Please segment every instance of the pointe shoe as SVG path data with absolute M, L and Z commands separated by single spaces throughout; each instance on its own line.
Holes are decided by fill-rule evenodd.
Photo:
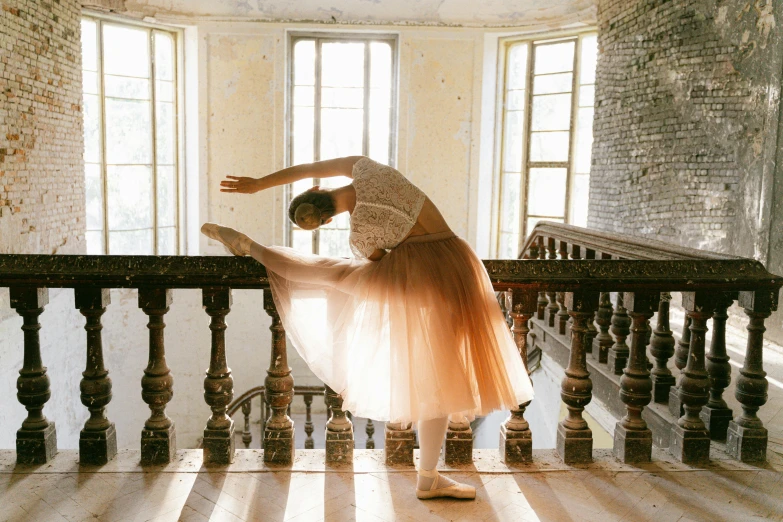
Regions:
M 202 234 L 223 244 L 228 252 L 236 256 L 244 256 L 248 254 L 240 248 L 240 233 L 232 229 L 213 223 L 208 222 L 203 224 L 200 230 Z M 234 237 L 231 237 L 231 235 L 228 231 L 234 232 Z
M 455 482 L 449 486 L 439 487 L 440 475 L 437 470 L 419 470 L 420 475 L 434 479 L 433 483 L 430 489 L 426 490 L 416 489 L 416 496 L 420 499 L 445 498 L 470 499 L 475 499 L 476 493 L 475 487 Z

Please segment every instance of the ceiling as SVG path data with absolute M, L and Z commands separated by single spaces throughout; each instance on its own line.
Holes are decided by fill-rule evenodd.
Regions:
M 178 15 L 223 18 L 244 18 L 274 21 L 297 21 L 339 23 L 438 25 L 509 27 L 539 25 L 560 26 L 581 22 L 590 22 L 594 20 L 597 0 L 332 0 L 328 2 L 313 0 L 125 0 L 127 10 L 142 12 L 147 16 Z

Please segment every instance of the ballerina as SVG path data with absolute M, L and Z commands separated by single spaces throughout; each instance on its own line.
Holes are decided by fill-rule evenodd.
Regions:
M 315 186 L 292 199 L 288 217 L 302 229 L 313 230 L 329 222 L 338 214 L 350 212 L 349 243 L 355 258 L 334 258 L 302 253 L 290 248 L 261 245 L 232 228 L 206 222 L 201 232 L 225 245 L 233 255 L 250 255 L 266 266 L 273 297 L 287 335 L 315 375 L 343 397 L 343 409 L 363 418 L 404 423 L 417 422 L 420 452 L 416 497 L 423 499 L 440 497 L 475 498 L 475 488 L 454 481 L 438 473 L 436 467 L 450 417 L 471 419 L 498 409 L 510 409 L 533 399 L 531 383 L 497 302 L 486 270 L 468 243 L 455 235 L 431 200 L 397 170 L 359 155 L 289 167 L 261 178 L 227 176 L 221 183 L 221 192 L 248 194 L 309 178 L 348 176 L 353 183 L 330 190 Z

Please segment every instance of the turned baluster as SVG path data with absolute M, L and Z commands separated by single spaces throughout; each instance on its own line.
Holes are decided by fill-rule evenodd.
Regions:
M 501 425 L 500 434 L 500 449 L 501 459 L 508 463 L 523 462 L 528 462 L 532 460 L 532 434 L 527 421 L 524 417 L 524 413 L 531 401 L 528 401 L 511 410 L 509 418 Z M 517 290 L 512 292 L 512 305 L 510 314 L 513 320 L 512 333 L 521 358 L 526 369 L 528 368 L 528 345 L 529 321 L 535 313 L 537 296 L 535 292 Z
M 80 433 L 79 448 L 79 459 L 81 464 L 104 465 L 117 454 L 116 428 L 114 424 L 106 418 L 105 409 L 112 399 L 112 383 L 104 364 L 101 333 L 102 329 L 101 318 L 110 302 L 110 289 L 80 287 L 75 289 L 75 306 L 86 319 L 85 329 L 87 337 L 86 367 L 80 385 L 81 403 L 89 409 L 90 416 Z
M 709 400 L 709 380 L 705 365 L 705 341 L 707 329 L 707 321 L 711 318 L 716 296 L 703 292 L 683 292 L 683 306 L 688 312 L 691 318 L 691 336 L 687 362 L 680 381 L 679 392 L 680 401 L 683 405 L 684 413 L 673 427 L 670 444 L 670 452 L 680 461 L 688 464 L 704 462 L 709 459 L 710 438 L 700 414 L 702 408 Z
M 557 302 L 557 293 L 552 291 L 553 292 L 545 292 L 549 303 L 546 309 L 546 320 L 549 327 L 554 328 L 557 314 L 559 309 Z M 557 260 L 558 254 L 556 247 L 556 242 L 554 238 L 548 238 L 547 243 L 547 250 L 548 254 L 547 259 L 552 260 Z
M 23 319 L 24 352 L 23 365 L 17 380 L 17 397 L 19 402 L 24 405 L 28 413 L 16 435 L 17 464 L 42 464 L 51 460 L 57 452 L 55 423 L 48 420 L 44 415 L 42 409 L 51 396 L 49 377 L 41 359 L 39 333 L 41 326 L 38 319 L 48 301 L 48 290 L 44 288 L 19 288 L 11 287 L 10 292 L 10 304 Z
M 544 320 L 547 306 L 549 302 L 545 292 L 539 292 L 538 295 L 537 308 L 537 312 L 536 316 L 538 320 Z M 537 245 L 538 259 L 546 259 L 546 250 L 544 246 L 543 237 L 539 236 L 537 239 Z
M 325 434 L 326 462 L 330 464 L 348 463 L 352 461 L 353 457 L 354 443 L 354 435 L 353 424 L 342 408 L 343 402 L 342 397 L 326 385 L 325 391 L 325 395 L 327 403 L 330 407 L 331 415 L 326 424 Z
M 145 423 L 141 436 L 141 464 L 169 463 L 176 453 L 176 435 L 174 422 L 165 414 L 165 408 L 173 396 L 173 379 L 165 358 L 164 333 L 165 324 L 162 318 L 169 310 L 172 299 L 171 290 L 159 288 L 140 288 L 138 292 L 138 305 L 149 318 L 148 326 L 149 332 L 149 361 L 141 380 L 142 398 L 151 410 L 151 414 Z
M 384 446 L 385 462 L 388 465 L 399 465 L 414 466 L 413 453 L 416 442 L 415 433 L 412 427 L 411 423 L 387 422 L 385 428 L 385 442 Z
M 582 415 L 585 406 L 592 400 L 592 384 L 586 365 L 585 341 L 588 321 L 592 318 L 598 303 L 598 292 L 590 291 L 580 291 L 566 293 L 566 305 L 573 320 L 569 363 L 561 384 L 561 397 L 568 410 L 567 416 L 558 426 L 556 447 L 564 463 L 589 463 L 592 459 L 592 448 L 593 444 L 592 433 Z
M 660 296 L 656 327 L 651 337 L 650 352 L 655 361 L 651 374 L 653 402 L 666 403 L 675 380 L 671 372 L 667 367 L 668 361 L 674 354 L 675 341 L 669 323 L 669 315 L 671 296 L 669 292 L 662 292 Z
M 692 320 L 691 316 L 686 311 L 686 314 L 683 325 L 682 335 L 676 346 L 674 364 L 680 371 L 680 381 L 682 378 L 682 373 L 687 363 L 691 336 L 691 332 L 690 328 Z M 672 415 L 677 418 L 683 415 L 684 411 L 680 398 L 679 392 L 680 382 L 678 381 L 675 387 L 671 388 L 669 398 L 669 410 Z
M 556 315 L 557 319 L 556 323 L 557 325 L 558 333 L 565 336 L 567 323 L 569 318 L 567 309 L 564 302 L 564 292 L 556 292 L 556 298 L 559 309 Z
M 263 446 L 264 450 L 264 461 L 271 463 L 292 463 L 294 458 L 294 423 L 288 414 L 289 408 L 294 396 L 294 381 L 287 360 L 287 354 L 285 332 L 273 299 L 271 290 L 264 290 L 264 308 L 266 312 L 272 319 L 270 329 L 272 333 L 272 348 L 270 358 L 270 363 L 265 380 L 265 402 L 271 410 L 271 414 L 265 425 Z
M 726 403 L 722 396 L 731 379 L 731 367 L 726 350 L 725 332 L 728 315 L 727 310 L 736 297 L 736 293 L 727 293 L 719 296 L 716 300 L 713 317 L 713 328 L 709 352 L 706 357 L 706 368 L 709 376 L 710 388 L 708 403 L 702 408 L 700 415 L 709 433 L 712 440 L 725 441 L 729 423 L 732 419 L 733 413 Z
M 617 302 L 611 320 L 611 331 L 614 336 L 615 341 L 609 350 L 607 357 L 607 362 L 610 370 L 616 375 L 621 375 L 626 364 L 629 352 L 629 348 L 626 343 L 626 339 L 630 332 L 631 320 L 623 303 L 623 293 L 618 291 L 617 298 Z
M 204 464 L 228 464 L 233 462 L 235 450 L 234 423 L 227 413 L 227 407 L 233 399 L 233 379 L 226 360 L 225 332 L 226 328 L 225 317 L 230 311 L 232 297 L 230 288 L 222 287 L 207 287 L 202 290 L 203 305 L 206 312 L 211 318 L 210 324 L 211 336 L 211 350 L 210 365 L 204 380 L 204 397 L 212 412 L 204 431 L 203 442 Z
M 472 462 L 473 444 L 473 434 L 470 423 L 464 415 L 458 414 L 452 414 L 449 418 L 444 450 L 444 459 L 447 464 L 467 464 Z
M 626 414 L 615 426 L 613 452 L 617 458 L 626 462 L 647 462 L 651 461 L 652 443 L 652 433 L 642 416 L 642 410 L 652 399 L 652 384 L 647 366 L 646 348 L 647 344 L 647 322 L 653 315 L 660 298 L 659 294 L 651 292 L 633 292 L 624 294 L 624 304 L 632 321 L 631 332 L 631 343 L 627 365 L 620 380 L 620 398 L 626 406 Z
M 735 396 L 743 411 L 731 421 L 727 433 L 727 452 L 735 458 L 744 462 L 758 462 L 766 460 L 768 432 L 756 413 L 767 401 L 768 384 L 763 366 L 763 335 L 765 331 L 764 321 L 777 309 L 777 291 L 765 292 L 739 292 L 739 304 L 745 311 L 749 318 L 747 343 L 744 363 L 736 380 Z
M 366 427 L 365 432 L 367 436 L 366 445 L 366 449 L 375 449 L 375 442 L 373 437 L 375 430 L 374 424 L 372 419 L 367 419 Z
M 593 353 L 597 355 L 598 363 L 606 363 L 608 359 L 608 352 L 614 341 L 609 332 L 613 311 L 612 305 L 609 292 L 601 292 L 599 295 L 599 306 L 596 315 L 595 321 L 598 325 L 599 329 L 597 335 L 593 341 Z
M 246 449 L 249 448 L 252 441 L 251 423 L 250 418 L 252 406 L 252 400 L 248 399 L 241 405 L 241 409 L 244 417 L 244 428 L 242 434 L 242 440 L 244 445 Z
M 313 394 L 305 394 L 303 397 L 306 409 L 306 416 L 304 428 L 306 435 L 305 444 L 304 442 L 305 449 L 314 449 L 314 440 L 312 436 L 314 429 L 314 424 L 312 420 L 312 410 Z

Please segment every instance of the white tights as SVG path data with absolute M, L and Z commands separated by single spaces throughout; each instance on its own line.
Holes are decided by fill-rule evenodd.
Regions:
M 448 425 L 448 416 L 437 418 L 418 422 L 419 453 L 420 459 L 420 469 L 424 471 L 431 471 L 436 468 Z M 430 490 L 434 483 L 435 477 L 426 477 L 419 474 L 417 488 L 420 490 Z M 454 482 L 441 475 L 438 482 L 438 488 L 450 486 Z

